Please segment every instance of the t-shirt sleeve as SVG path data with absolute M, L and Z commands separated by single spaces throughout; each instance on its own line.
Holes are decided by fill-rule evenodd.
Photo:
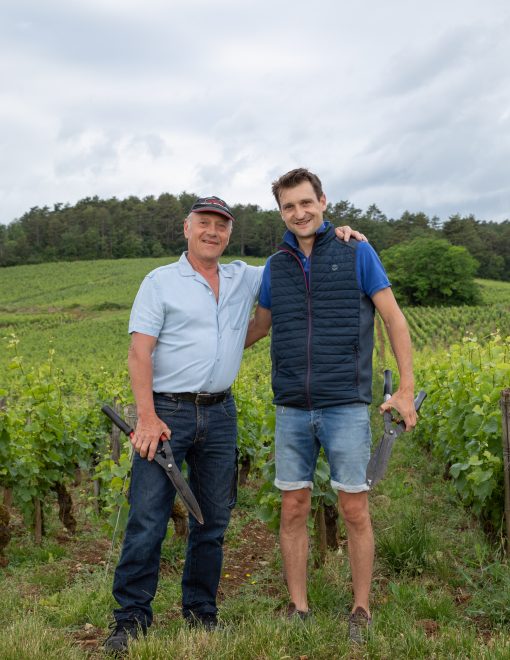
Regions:
M 356 251 L 356 270 L 358 282 L 361 289 L 370 297 L 379 291 L 391 285 L 380 259 L 376 252 L 368 242 L 359 242 Z
M 270 265 L 270 259 L 268 259 L 263 270 L 262 279 L 259 297 L 259 305 L 266 309 L 271 309 L 271 288 Z
M 255 298 L 258 298 L 260 290 L 262 278 L 264 270 L 264 266 L 254 266 L 248 265 L 247 270 L 250 276 L 250 288 Z
M 135 299 L 131 312 L 128 333 L 138 332 L 152 336 L 158 337 L 164 322 L 164 313 L 160 295 L 159 294 L 155 275 L 149 274 L 143 281 Z

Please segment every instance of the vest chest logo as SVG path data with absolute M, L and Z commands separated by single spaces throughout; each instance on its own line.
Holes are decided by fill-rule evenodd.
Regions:
M 332 264 L 331 269 L 333 271 L 337 271 L 339 267 L 338 264 Z

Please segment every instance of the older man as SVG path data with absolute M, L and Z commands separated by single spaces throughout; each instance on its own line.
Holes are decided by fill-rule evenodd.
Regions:
M 192 517 L 182 580 L 182 613 L 189 624 L 210 630 L 217 626 L 216 596 L 221 572 L 224 536 L 236 498 L 237 486 L 236 427 L 236 408 L 230 389 L 239 369 L 250 313 L 259 291 L 263 268 L 250 266 L 239 260 L 220 266 L 219 259 L 229 242 L 234 219 L 232 212 L 223 199 L 213 196 L 197 199 L 184 223 L 188 249 L 177 262 L 154 270 L 146 276 L 134 301 L 129 327 L 132 337 L 128 360 L 132 387 L 137 407 L 138 422 L 132 443 L 136 451 L 131 477 L 129 517 L 121 557 L 115 572 L 113 594 L 120 607 L 116 609 L 114 629 L 104 645 L 108 651 L 124 651 L 130 640 L 152 624 L 152 603 L 157 587 L 161 550 L 174 500 L 175 490 L 161 468 L 153 460 L 161 436 L 170 437 L 175 461 L 179 469 L 186 460 L 190 484 L 202 511 L 205 523 L 200 526 Z M 345 228 L 345 238 L 349 237 L 351 229 Z

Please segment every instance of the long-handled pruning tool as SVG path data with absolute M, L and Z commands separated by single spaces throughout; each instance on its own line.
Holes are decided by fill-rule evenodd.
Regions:
M 175 463 L 169 441 L 162 435 L 154 459 L 163 469 L 172 483 L 187 509 L 200 524 L 204 524 L 203 516 L 198 503 L 193 493 Z M 109 406 L 105 405 L 101 409 L 121 431 L 131 438 L 134 434 L 134 430 L 113 410 Z
M 383 415 L 385 429 L 382 438 L 373 452 L 367 467 L 366 478 L 368 485 L 372 488 L 384 477 L 394 442 L 399 435 L 405 431 L 405 424 L 402 420 L 398 422 L 394 420 L 390 411 L 386 411 Z M 392 391 L 392 374 L 391 370 L 384 370 L 384 401 L 386 401 L 391 397 Z M 415 411 L 419 410 L 427 395 L 422 389 L 414 400 Z

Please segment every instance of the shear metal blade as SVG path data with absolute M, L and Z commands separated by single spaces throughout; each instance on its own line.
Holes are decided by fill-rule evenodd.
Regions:
M 384 477 L 388 464 L 392 449 L 397 434 L 394 434 L 385 433 L 373 452 L 367 467 L 366 476 L 368 485 L 372 488 Z
M 194 495 L 186 481 L 177 467 L 174 463 L 173 458 L 164 458 L 161 453 L 157 453 L 155 459 L 164 469 L 175 488 L 177 493 L 180 497 L 187 509 L 200 524 L 204 524 L 203 516 L 199 505 Z

